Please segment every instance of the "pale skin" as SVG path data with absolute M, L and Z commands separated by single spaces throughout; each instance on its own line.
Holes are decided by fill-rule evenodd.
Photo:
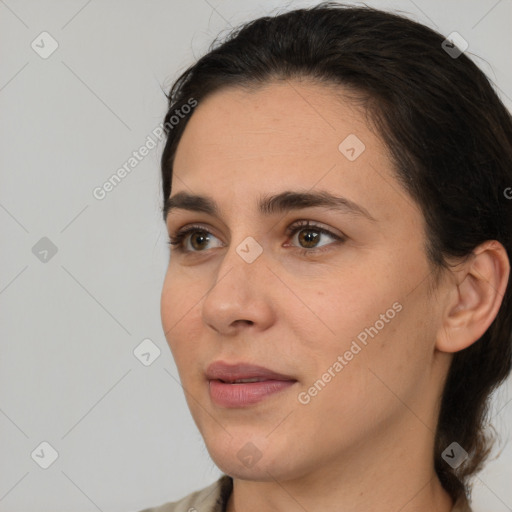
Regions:
M 171 236 L 181 228 L 195 223 L 208 232 L 209 241 L 192 243 L 190 234 L 182 242 L 189 253 L 172 250 L 161 298 L 162 323 L 182 381 L 190 411 L 216 466 L 234 478 L 234 488 L 227 512 L 298 511 L 375 512 L 385 510 L 408 512 L 449 512 L 454 503 L 437 478 L 433 465 L 433 442 L 440 398 L 453 354 L 471 345 L 484 333 L 498 313 L 511 267 L 502 244 L 492 240 L 476 248 L 472 256 L 443 274 L 438 284 L 433 284 L 432 267 L 425 252 L 425 232 L 421 210 L 393 176 L 393 166 L 381 138 L 368 125 L 363 113 L 322 84 L 280 81 L 251 92 L 236 88 L 219 90 L 197 106 L 180 141 L 175 158 L 171 197 L 181 191 L 208 196 L 219 205 L 220 217 L 182 209 L 171 210 L 166 223 Z M 253 363 L 292 376 L 298 381 L 290 388 L 245 408 L 224 408 L 212 403 L 204 371 L 212 361 Z M 352 213 L 312 207 L 265 215 L 256 208 L 261 197 L 287 191 L 325 191 L 347 198 L 367 210 L 374 220 Z M 397 301 L 403 307 L 306 406 L 298 401 L 298 393 L 307 391 L 347 349 L 359 333 L 374 324 Z M 350 134 L 355 134 L 367 148 L 352 162 L 337 147 Z M 248 264 L 235 250 L 250 235 L 264 250 L 256 260 Z M 250 440 L 262 455 L 257 463 L 247 468 L 236 455 Z M 309 226 L 287 236 L 286 228 L 302 218 L 345 238 L 344 243 Z M 316 244 L 307 245 L 303 238 L 311 231 L 319 236 Z M 304 255 L 316 247 L 325 251 Z

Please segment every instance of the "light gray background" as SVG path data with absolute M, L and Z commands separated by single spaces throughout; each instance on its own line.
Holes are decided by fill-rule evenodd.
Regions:
M 165 229 L 160 214 L 161 195 L 158 163 L 163 144 L 153 149 L 104 200 L 95 199 L 92 190 L 105 182 L 145 141 L 162 120 L 166 105 L 161 86 L 167 90 L 173 79 L 200 55 L 219 32 L 280 7 L 299 7 L 318 3 L 305 1 L 165 0 L 61 0 L 0 0 L 0 169 L 0 223 L 2 238 L 0 285 L 1 358 L 0 363 L 0 512 L 95 511 L 129 512 L 179 498 L 214 481 L 221 474 L 209 458 L 201 438 L 191 418 L 160 323 L 159 296 L 168 258 Z M 456 30 L 469 42 L 469 51 L 497 85 L 508 108 L 512 107 L 512 0 L 405 0 L 401 1 L 368 1 L 369 5 L 400 10 L 446 35 Z M 502 439 L 494 453 L 503 450 L 499 458 L 488 465 L 475 482 L 474 503 L 476 511 L 512 511 L 511 387 L 510 381 L 497 393 L 493 407 L 494 423 Z M 150 366 L 144 366 L 132 351 L 148 337 L 162 351 Z M 54 447 L 59 457 L 48 469 L 42 469 L 30 455 L 44 441 Z M 57 50 L 45 60 L 31 48 L 32 40 L 42 46 L 40 34 L 45 30 L 58 42 Z M 31 250 L 42 237 L 50 238 L 58 252 L 44 263 Z M 50 455 L 44 445 L 38 461 Z

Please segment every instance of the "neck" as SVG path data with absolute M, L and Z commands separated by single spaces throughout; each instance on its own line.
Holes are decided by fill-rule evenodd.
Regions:
M 409 428 L 402 430 L 403 434 L 383 443 L 382 439 L 346 450 L 341 454 L 333 454 L 332 459 L 314 471 L 291 478 L 275 475 L 267 481 L 255 481 L 233 478 L 233 491 L 227 505 L 227 512 L 326 512 L 380 512 L 384 510 L 394 510 L 402 512 L 451 512 L 453 501 L 438 479 L 431 460 L 433 448 L 430 436 L 418 439 L 418 422 L 411 421 Z M 269 467 L 267 472 L 270 476 L 273 470 Z

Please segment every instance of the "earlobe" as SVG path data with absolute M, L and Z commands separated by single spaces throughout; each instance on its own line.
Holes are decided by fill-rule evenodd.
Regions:
M 496 317 L 501 306 L 508 282 L 510 271 L 510 263 L 505 249 L 501 243 L 494 240 L 487 241 L 475 248 L 470 258 L 462 265 L 462 269 L 456 270 L 456 280 L 450 292 L 453 296 L 453 300 L 448 303 L 444 313 L 442 325 L 437 338 L 436 348 L 441 351 L 450 353 L 457 352 L 466 348 L 475 342 L 485 333 Z

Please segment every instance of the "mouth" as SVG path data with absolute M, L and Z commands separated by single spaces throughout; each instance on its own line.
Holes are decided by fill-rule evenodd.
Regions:
M 277 372 L 265 367 L 246 363 L 241 363 L 229 364 L 222 361 L 216 361 L 209 365 L 205 373 L 208 380 L 219 380 L 228 383 L 234 383 L 244 381 L 280 380 L 283 381 L 296 380 L 293 376 Z
M 260 378 L 255 377 L 253 378 L 246 378 L 234 380 L 213 379 L 213 380 L 217 380 L 223 383 L 231 384 L 250 383 L 257 382 L 261 382 L 269 380 L 270 379 Z
M 222 407 L 231 408 L 245 407 L 259 402 L 270 396 L 288 389 L 298 381 L 292 377 L 260 366 L 243 363 L 229 364 L 220 361 L 212 363 L 207 369 L 206 376 L 209 382 L 209 389 L 210 397 L 214 403 Z

